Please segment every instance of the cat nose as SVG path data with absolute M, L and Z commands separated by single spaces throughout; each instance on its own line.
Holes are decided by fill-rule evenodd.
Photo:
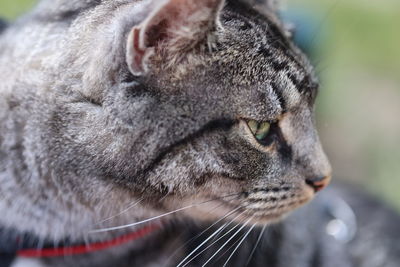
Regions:
M 331 178 L 330 174 L 329 176 L 321 176 L 313 178 L 306 179 L 306 184 L 310 186 L 314 189 L 315 192 L 318 192 L 325 188 L 329 183 L 331 179 Z

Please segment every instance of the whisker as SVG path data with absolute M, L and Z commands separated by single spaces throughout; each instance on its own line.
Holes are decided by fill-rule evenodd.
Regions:
M 224 229 L 228 224 L 229 223 L 225 223 L 219 228 L 211 235 L 205 240 L 197 247 L 188 255 L 176 266 L 179 267 L 192 255 L 206 243 L 212 238 Z
M 239 224 L 237 224 L 225 233 L 220 237 L 198 253 L 182 266 L 183 267 L 187 266 L 190 262 L 199 256 L 205 251 L 208 249 L 220 240 L 231 232 L 239 226 Z M 234 220 L 246 212 L 244 211 L 243 211 L 234 218 L 229 223 L 225 225 L 224 229 L 234 222 Z M 185 260 L 191 256 L 189 254 L 185 259 L 181 261 L 177 267 L 179 267 L 184 261 Z M 194 250 L 196 250 L 200 249 L 200 245 L 199 247 Z M 191 255 L 196 251 L 192 251 L 194 252 L 190 253 Z
M 219 257 L 215 259 L 215 262 L 217 262 L 221 259 L 233 248 L 239 243 L 241 239 L 246 233 L 243 234 L 225 250 L 226 251 L 222 253 Z
M 219 199 L 225 198 L 230 196 L 242 194 L 240 193 L 235 193 L 237 194 L 233 194 L 206 201 L 199 203 L 195 203 L 185 207 L 169 212 L 147 219 L 137 222 L 129 224 L 119 226 L 92 230 L 88 232 L 92 234 L 95 233 L 103 233 L 105 232 L 119 230 L 139 225 L 159 219 L 175 213 L 189 209 L 195 207 L 209 203 Z
M 125 213 L 131 209 L 136 206 L 144 200 L 144 197 L 141 198 L 137 201 L 128 206 L 127 208 L 117 214 L 116 214 L 97 223 L 97 224 L 101 224 L 105 222 L 109 221 Z
M 253 225 L 246 233 L 242 238 L 238 244 L 228 258 L 223 266 L 224 267 L 226 267 L 228 263 L 231 259 L 235 253 L 239 248 L 244 241 L 248 236 L 254 228 L 256 225 L 257 224 L 253 224 Z
M 249 264 L 257 248 L 257 247 L 259 244 L 263 236 L 266 229 L 267 225 L 264 225 L 259 235 L 254 247 L 251 252 L 246 263 L 245 267 L 247 267 Z
M 181 246 L 175 250 L 173 254 L 167 259 L 167 262 L 169 262 L 174 255 L 176 255 L 177 252 L 192 242 L 197 239 L 209 230 L 214 226 L 232 214 L 241 208 L 242 207 L 237 207 L 237 208 L 227 213 L 221 218 L 212 224 L 200 233 L 195 236 L 191 238 L 187 241 Z M 213 209 L 213 210 L 223 205 L 225 204 L 220 204 Z
M 234 247 L 239 243 L 242 237 L 246 235 L 246 233 L 243 234 L 236 240 L 235 241 L 232 245 L 229 246 L 229 248 L 227 248 L 225 252 L 220 255 L 215 261 L 218 262 L 218 260 L 219 260 L 226 254 Z
M 254 216 L 253 216 L 247 220 L 230 238 L 212 255 L 202 266 L 203 267 L 207 265 L 224 247 L 238 234 L 239 234 L 242 229 L 252 220 Z

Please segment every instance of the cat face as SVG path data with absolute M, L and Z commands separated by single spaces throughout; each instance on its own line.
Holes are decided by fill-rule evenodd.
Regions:
M 307 202 L 328 183 L 331 170 L 320 144 L 315 128 L 313 109 L 318 85 L 307 60 L 285 35 L 278 19 L 267 12 L 263 14 L 244 3 L 216 0 L 168 0 L 149 3 L 123 1 L 119 4 L 108 2 L 95 6 L 93 11 L 70 26 L 70 32 L 78 34 L 78 41 L 70 43 L 65 51 L 63 68 L 70 69 L 60 83 L 72 77 L 79 77 L 79 83 L 69 90 L 83 98 L 91 108 L 62 103 L 63 119 L 58 122 L 57 132 L 48 139 L 49 147 L 65 146 L 49 152 L 62 154 L 55 165 L 64 171 L 74 165 L 74 172 L 80 175 L 90 174 L 144 198 L 147 206 L 172 210 L 187 204 L 209 201 L 209 205 L 200 205 L 185 213 L 197 219 L 218 218 L 235 210 L 231 216 L 238 220 L 249 218 L 260 223 L 277 220 L 290 211 Z M 72 164 L 68 158 L 76 158 L 79 154 L 79 164 Z M 130 18 L 133 11 L 136 19 Z M 80 136 L 75 141 L 71 136 Z

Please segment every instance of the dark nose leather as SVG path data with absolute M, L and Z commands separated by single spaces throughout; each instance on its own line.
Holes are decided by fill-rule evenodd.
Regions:
M 330 181 L 330 176 L 322 176 L 318 177 L 306 179 L 306 184 L 307 184 L 313 188 L 315 192 L 318 192 L 325 188 L 329 183 Z

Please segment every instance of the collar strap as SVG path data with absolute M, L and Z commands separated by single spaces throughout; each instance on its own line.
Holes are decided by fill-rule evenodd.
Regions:
M 99 242 L 95 243 L 80 245 L 63 246 L 51 248 L 36 249 L 34 248 L 27 248 L 19 249 L 15 251 L 15 255 L 20 257 L 31 258 L 45 258 L 52 257 L 69 256 L 85 254 L 104 250 L 122 245 L 142 238 L 154 232 L 160 228 L 160 226 L 152 224 L 142 228 L 138 230 L 116 238 L 108 241 Z

